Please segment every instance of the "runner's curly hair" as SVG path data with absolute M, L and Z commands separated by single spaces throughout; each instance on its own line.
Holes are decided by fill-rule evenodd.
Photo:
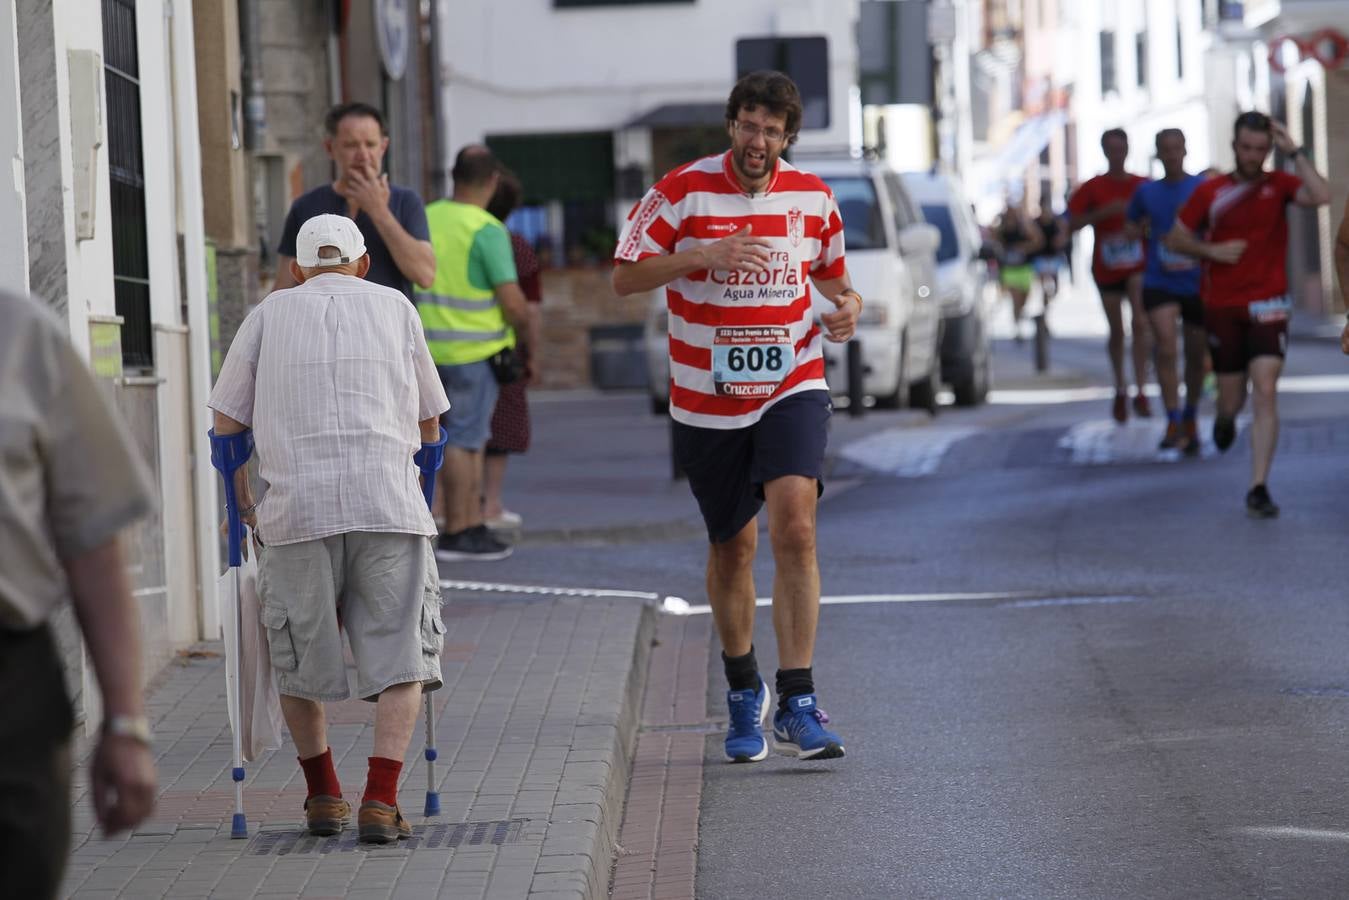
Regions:
M 759 70 L 743 76 L 735 85 L 729 96 L 726 108 L 726 118 L 728 122 L 735 122 L 741 109 L 749 111 L 762 107 L 771 114 L 785 117 L 785 131 L 787 135 L 787 145 L 795 144 L 803 115 L 803 106 L 798 87 L 790 77 L 781 72 L 773 70 Z

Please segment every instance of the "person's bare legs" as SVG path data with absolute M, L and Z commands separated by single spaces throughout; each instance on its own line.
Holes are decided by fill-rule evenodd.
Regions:
M 714 620 L 724 653 L 729 657 L 739 657 L 749 653 L 752 646 L 756 596 L 753 578 L 753 564 L 757 548 L 757 517 L 750 520 L 741 531 L 728 541 L 710 544 L 706 578 L 706 586 Z
M 1124 370 L 1124 346 L 1125 340 L 1122 308 L 1123 296 L 1122 292 L 1101 290 L 1100 294 L 1103 310 L 1107 319 L 1108 329 L 1107 350 L 1112 370 L 1116 395 L 1127 393 L 1127 383 Z
M 1008 288 L 1012 306 L 1014 326 L 1014 333 L 1017 340 L 1021 340 L 1021 324 L 1029 296 L 1028 292 L 1012 288 Z
M 413 733 L 420 710 L 422 687 L 421 682 L 411 682 L 390 686 L 381 693 L 376 704 L 376 711 L 373 756 L 402 761 L 405 755 Z
M 1155 337 L 1155 362 L 1157 378 L 1165 409 L 1170 412 L 1180 409 L 1177 339 L 1178 308 L 1176 304 L 1168 303 L 1147 312 Z
M 1138 397 L 1145 396 L 1144 391 L 1148 378 L 1148 361 L 1152 351 L 1152 336 L 1148 316 L 1142 302 L 1142 273 L 1136 273 L 1128 278 L 1126 292 L 1131 307 L 1132 353 Z
M 446 499 L 446 533 L 454 534 L 483 523 L 481 492 L 484 452 L 446 445 L 444 457 L 444 463 L 440 473 L 439 489 Z
M 324 753 L 328 746 L 326 739 L 326 720 L 323 705 L 314 700 L 281 694 L 279 698 L 281 710 L 297 752 L 300 759 L 308 759 Z
M 1246 399 L 1246 391 L 1247 375 L 1244 371 L 1239 373 L 1218 373 L 1216 377 L 1218 392 L 1216 403 L 1216 412 L 1219 417 L 1225 419 L 1235 419 L 1243 407 Z
M 1267 479 L 1278 442 L 1279 422 L 1277 406 L 1277 382 L 1283 368 L 1283 359 L 1276 356 L 1267 355 L 1257 357 L 1248 365 L 1252 394 L 1253 416 L 1251 433 L 1252 453 L 1251 486 L 1265 484 Z
M 773 599 L 773 622 L 778 644 L 779 667 L 785 670 L 811 667 L 819 614 L 820 584 L 816 550 L 817 481 L 803 476 L 783 476 L 764 485 L 775 568 Z
M 1207 333 L 1203 326 L 1184 324 L 1183 329 L 1184 359 L 1184 380 L 1186 388 L 1186 405 L 1198 408 L 1202 396 L 1208 350 L 1207 345 Z
M 502 493 L 508 458 L 506 453 L 492 453 L 484 455 L 482 489 L 483 497 L 483 515 L 486 520 L 498 518 L 504 511 Z

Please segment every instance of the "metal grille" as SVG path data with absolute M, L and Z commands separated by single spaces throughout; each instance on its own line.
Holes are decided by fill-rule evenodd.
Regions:
M 150 310 L 150 289 L 147 244 L 135 0 L 102 0 L 104 44 L 105 86 L 107 97 L 108 144 L 114 268 L 114 292 L 117 314 L 123 317 L 122 342 L 124 366 L 134 369 L 153 368 L 153 343 Z
M 388 848 L 402 850 L 450 850 L 463 846 L 497 846 L 518 841 L 528 818 L 484 822 L 419 824 L 412 827 L 412 837 Z M 263 831 L 251 839 L 247 852 L 248 856 L 324 855 L 362 850 L 378 850 L 378 846 L 360 845 L 356 828 L 348 828 L 342 835 L 330 837 L 314 837 L 297 828 L 284 831 Z

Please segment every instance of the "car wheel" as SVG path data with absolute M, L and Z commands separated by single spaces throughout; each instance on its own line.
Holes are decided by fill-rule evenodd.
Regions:
M 974 362 L 969 375 L 953 385 L 956 404 L 963 407 L 977 406 L 986 400 L 990 385 L 990 355 L 985 348 Z
M 899 409 L 909 404 L 910 396 L 908 374 L 908 343 L 907 330 L 901 334 L 900 357 L 895 389 L 889 394 L 875 397 L 875 408 L 880 409 Z

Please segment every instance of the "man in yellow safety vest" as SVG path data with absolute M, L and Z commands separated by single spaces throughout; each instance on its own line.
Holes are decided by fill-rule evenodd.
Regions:
M 452 407 L 441 420 L 448 434 L 439 492 L 445 524 L 437 543 L 437 558 L 449 560 L 506 558 L 512 550 L 487 530 L 481 505 L 483 459 L 499 385 L 490 359 L 515 345 L 515 330 L 527 322 L 527 301 L 519 286 L 509 235 L 502 223 L 485 211 L 499 180 L 499 164 L 485 146 L 468 145 L 458 153 L 452 172 L 454 184 L 452 198 L 427 205 L 426 212 L 436 259 L 436 277 L 429 290 L 416 290 L 415 301 L 430 349 Z

